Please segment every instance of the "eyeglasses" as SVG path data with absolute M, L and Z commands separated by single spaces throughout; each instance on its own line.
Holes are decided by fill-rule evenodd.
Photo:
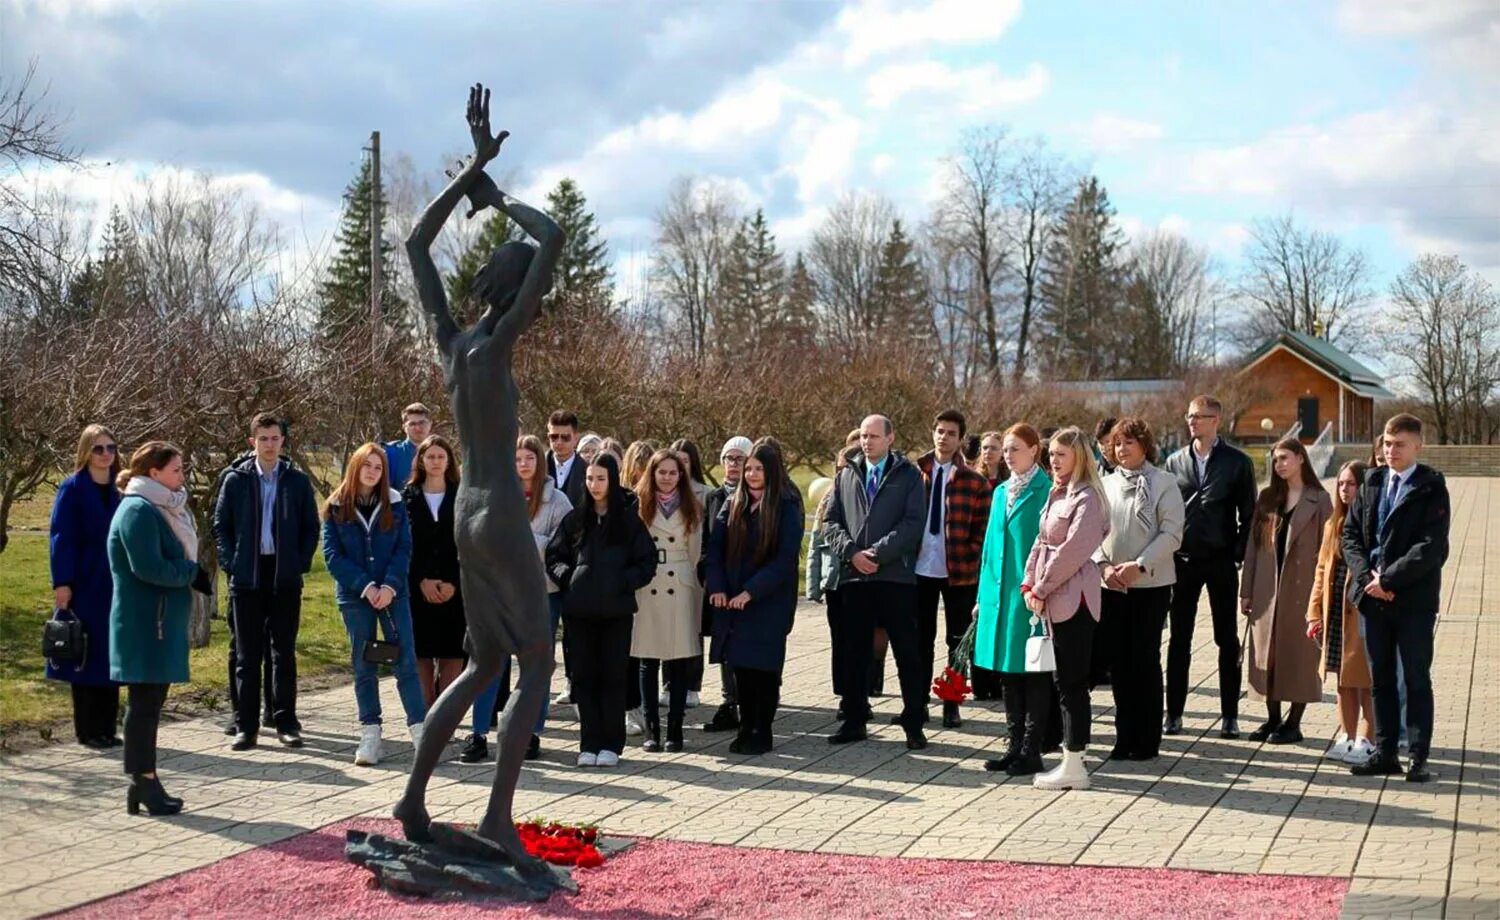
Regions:
M 722 461 L 726 464 L 741 464 L 745 462 L 746 458 L 745 456 L 733 454 L 723 456 Z
M 1192 422 L 1202 420 L 1215 419 L 1220 416 L 1212 414 L 1188 413 L 1185 417 L 1186 422 Z
M 548 436 L 549 441 L 554 442 L 567 442 L 572 440 L 573 436 L 567 433 L 549 433 Z
M 119 452 L 116 444 L 94 444 L 91 449 L 93 454 L 101 456 L 108 454 L 115 455 Z

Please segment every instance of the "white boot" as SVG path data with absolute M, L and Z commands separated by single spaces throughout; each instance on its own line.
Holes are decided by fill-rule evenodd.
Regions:
M 1063 750 L 1061 764 L 1052 770 L 1036 776 L 1033 781 L 1033 786 L 1038 789 L 1057 790 L 1087 790 L 1090 785 L 1089 775 L 1084 764 L 1084 751 Z
M 354 757 L 354 764 L 362 766 L 373 766 L 379 763 L 382 755 L 381 724 L 361 725 L 361 740 Z
M 420 748 L 423 730 L 425 723 L 415 723 L 408 726 L 409 731 L 414 752 Z

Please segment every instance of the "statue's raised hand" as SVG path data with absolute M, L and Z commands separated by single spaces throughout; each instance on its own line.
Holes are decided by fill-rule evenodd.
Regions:
M 509 131 L 502 131 L 496 136 L 492 136 L 489 113 L 490 91 L 477 82 L 470 90 L 466 116 L 475 148 L 475 159 L 481 166 L 495 158 L 498 154 L 502 144 L 509 135 Z

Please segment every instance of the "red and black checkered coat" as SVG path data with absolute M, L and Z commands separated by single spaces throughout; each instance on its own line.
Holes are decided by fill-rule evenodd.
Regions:
M 945 484 L 945 552 L 949 583 L 953 585 L 977 585 L 983 543 L 987 528 L 992 496 L 991 486 L 983 475 L 965 465 L 962 456 L 956 454 L 951 481 Z M 915 461 L 923 477 L 926 506 L 930 508 L 932 471 L 936 462 L 934 452 L 930 451 Z

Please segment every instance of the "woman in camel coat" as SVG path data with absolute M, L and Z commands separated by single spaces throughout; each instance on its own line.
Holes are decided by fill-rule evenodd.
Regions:
M 1249 736 L 1249 740 L 1288 745 L 1303 740 L 1299 722 L 1306 704 L 1319 701 L 1322 695 L 1318 644 L 1307 635 L 1306 614 L 1316 575 L 1323 531 L 1331 515 L 1331 500 L 1309 464 L 1305 448 L 1296 439 L 1284 439 L 1273 450 L 1273 477 L 1258 498 L 1241 577 L 1242 607 L 1250 622 L 1249 646 L 1246 655 L 1250 685 L 1268 702 L 1268 721 Z M 1283 719 L 1281 703 L 1291 703 L 1289 714 Z
M 1348 510 L 1364 480 L 1367 464 L 1351 460 L 1340 469 L 1337 479 L 1332 515 L 1324 531 L 1314 584 L 1307 612 L 1308 632 L 1320 645 L 1319 678 L 1325 680 L 1329 673 L 1335 674 L 1343 738 L 1330 748 L 1328 756 L 1350 763 L 1363 763 L 1374 751 L 1372 676 L 1360 630 L 1359 610 L 1349 599 L 1351 585 L 1349 571 L 1343 560 L 1342 531 Z

